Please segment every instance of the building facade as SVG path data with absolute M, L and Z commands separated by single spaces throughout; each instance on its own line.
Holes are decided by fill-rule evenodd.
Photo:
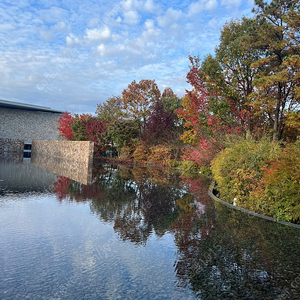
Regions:
M 6 144 L 9 142 L 11 146 L 13 141 L 24 142 L 26 150 L 26 145 L 30 145 L 33 140 L 58 140 L 59 138 L 58 121 L 63 112 L 54 110 L 48 107 L 27 104 L 3 100 L 0 100 L 0 157 L 6 156 L 8 151 L 1 153 L 1 149 L 4 148 L 8 149 Z
M 58 120 L 61 116 L 63 112 L 52 110 L 50 108 L 34 105 L 30 105 L 9 101 L 0 100 L 0 138 L 22 140 L 26 143 L 30 143 L 34 140 L 57 140 L 59 136 L 58 125 Z

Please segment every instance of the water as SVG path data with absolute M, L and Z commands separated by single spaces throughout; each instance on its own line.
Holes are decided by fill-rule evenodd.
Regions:
M 249 216 L 214 202 L 207 196 L 208 182 L 201 178 L 189 179 L 157 169 L 133 168 L 122 166 L 95 166 L 91 169 L 83 166 L 77 171 L 71 166 L 69 175 L 66 168 L 72 162 L 50 161 L 27 161 L 20 164 L 0 163 L 0 299 L 234 299 L 300 299 L 300 230 Z M 59 176 L 62 169 L 65 177 Z M 76 178 L 79 182 L 69 178 Z

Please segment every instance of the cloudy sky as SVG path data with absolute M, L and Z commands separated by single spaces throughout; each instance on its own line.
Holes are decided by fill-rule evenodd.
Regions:
M 254 0 L 165 0 L 161 1 L 151 0 L 129 0 L 119 1 L 87 0 L 83 1 L 75 0 L 43 0 L 39 1 L 27 0 L 0 0 L 0 99 L 29 103 L 77 113 L 87 112 L 94 113 L 97 105 L 113 95 L 120 95 L 123 89 L 134 80 L 154 79 L 162 91 L 166 87 L 171 87 L 179 96 L 183 95 L 187 85 L 185 76 L 188 70 L 188 55 L 199 55 L 203 57 L 208 53 L 212 53 L 219 40 L 219 32 L 226 21 L 251 15 Z

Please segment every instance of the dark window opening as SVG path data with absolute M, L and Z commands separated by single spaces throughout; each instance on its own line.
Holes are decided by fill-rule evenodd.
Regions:
M 22 157 L 27 158 L 31 158 L 31 152 L 24 152 L 24 156 Z
M 24 150 L 31 150 L 31 144 L 24 144 Z
M 32 145 L 28 143 L 27 145 L 25 142 L 24 146 L 24 150 L 23 155 L 24 158 L 31 158 L 31 147 Z

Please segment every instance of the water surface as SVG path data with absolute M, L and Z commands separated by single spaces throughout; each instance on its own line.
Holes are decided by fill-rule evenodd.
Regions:
M 49 164 L 25 161 L 21 164 L 0 163 L 0 270 L 0 299 L 300 299 L 300 233 L 298 229 L 259 219 L 228 208 L 219 203 L 215 203 L 207 196 L 208 182 L 202 178 L 184 178 L 176 174 L 157 169 L 133 168 L 122 166 L 94 166 L 88 178 L 89 185 L 72 180 L 75 176 L 63 177 L 59 174 L 60 167 L 51 166 L 51 172 L 45 169 Z

